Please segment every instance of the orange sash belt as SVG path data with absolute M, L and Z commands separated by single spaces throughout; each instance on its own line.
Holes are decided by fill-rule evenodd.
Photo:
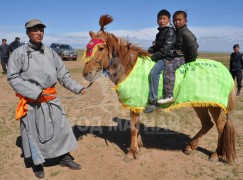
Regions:
M 28 110 L 28 107 L 27 102 L 37 102 L 41 103 L 50 101 L 56 98 L 56 89 L 55 87 L 51 87 L 43 90 L 42 95 L 36 100 L 30 99 L 23 96 L 18 93 L 16 93 L 16 96 L 20 98 L 19 102 L 17 106 L 16 113 L 16 120 L 18 120 L 27 114 Z M 48 95 L 45 95 L 46 94 Z M 49 95 L 51 96 L 48 96 Z

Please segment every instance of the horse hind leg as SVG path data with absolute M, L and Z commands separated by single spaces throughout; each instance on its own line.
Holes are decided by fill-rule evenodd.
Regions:
M 219 156 L 223 158 L 225 160 L 230 164 L 233 164 L 236 158 L 235 144 L 234 139 L 234 128 L 231 120 L 230 119 L 226 121 L 223 117 L 222 113 L 221 108 L 213 108 L 213 107 L 209 109 L 212 116 L 214 120 L 217 127 L 218 133 L 218 142 L 216 150 L 211 156 L 210 159 L 212 161 L 217 161 L 219 160 Z
M 142 147 L 143 145 L 139 131 L 139 118 L 140 114 L 131 111 L 130 113 L 131 119 L 131 144 L 129 150 L 129 151 L 124 159 L 124 161 L 128 162 L 138 158 L 140 151 L 139 147 Z
M 183 152 L 187 155 L 191 154 L 197 147 L 200 140 L 203 136 L 204 135 L 212 128 L 214 124 L 211 120 L 208 110 L 208 108 L 202 107 L 195 107 L 196 114 L 197 114 L 200 120 L 202 126 L 198 133 L 195 135 L 186 147 Z
M 211 107 L 210 106 L 209 111 L 212 116 L 217 128 L 218 134 L 218 141 L 216 151 L 211 155 L 209 159 L 213 162 L 217 162 L 219 159 L 220 147 L 220 143 L 221 135 L 222 135 L 225 124 L 225 121 L 221 113 L 221 108 L 217 107 Z

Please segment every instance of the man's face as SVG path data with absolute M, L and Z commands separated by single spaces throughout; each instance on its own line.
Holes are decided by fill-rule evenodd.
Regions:
M 238 53 L 239 51 L 239 47 L 235 47 L 234 50 L 235 53 Z
M 157 21 L 157 22 L 159 26 L 159 27 L 163 28 L 167 26 L 166 25 L 170 22 L 170 18 L 169 20 L 168 16 L 163 15 L 159 17 Z
M 5 40 L 3 40 L 2 43 L 4 45 L 8 42 Z
M 182 27 L 187 23 L 187 19 L 185 18 L 183 14 L 179 14 L 175 16 L 173 20 L 173 23 L 176 29 L 178 29 Z
M 43 26 L 35 26 L 31 28 L 30 28 L 27 35 L 28 35 L 29 38 L 31 42 L 36 43 L 41 43 L 43 39 L 44 34 L 44 30 Z

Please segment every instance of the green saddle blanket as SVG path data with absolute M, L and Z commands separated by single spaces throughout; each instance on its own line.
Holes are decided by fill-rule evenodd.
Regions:
M 226 108 L 228 103 L 228 97 L 233 87 L 234 82 L 232 77 L 227 68 L 221 63 L 213 60 L 207 59 L 197 59 L 196 61 L 185 64 L 180 67 L 176 70 L 176 78 L 173 92 L 175 101 L 172 103 L 160 106 L 166 111 L 181 107 L 221 107 L 225 113 L 227 112 Z M 149 57 L 145 58 L 139 57 L 135 65 L 130 73 L 121 83 L 117 84 L 114 88 L 118 94 L 118 98 L 123 107 L 127 108 L 135 112 L 142 112 L 148 102 L 149 96 L 149 82 L 150 80 L 149 75 L 152 68 L 155 63 Z M 163 90 L 163 72 L 160 77 L 158 92 L 158 99 L 162 98 Z

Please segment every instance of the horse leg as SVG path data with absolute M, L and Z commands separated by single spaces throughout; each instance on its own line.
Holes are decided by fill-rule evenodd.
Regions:
M 211 156 L 210 159 L 212 161 L 217 161 L 219 160 L 219 156 L 225 160 L 230 164 L 233 164 L 235 161 L 236 157 L 236 153 L 234 136 L 234 127 L 231 120 L 229 119 L 227 119 L 227 121 L 224 119 L 220 108 L 211 108 L 209 109 L 211 114 L 214 119 L 215 123 L 217 127 L 218 133 L 218 142 L 216 150 Z
M 142 145 L 142 142 L 141 137 L 139 131 L 139 117 L 140 115 L 141 114 L 130 111 L 131 121 L 131 143 L 129 151 L 126 156 L 124 160 L 127 162 L 128 162 L 134 159 L 137 159 L 139 154 L 139 147 L 143 146 Z
M 188 155 L 192 153 L 192 151 L 196 149 L 198 145 L 199 141 L 202 137 L 204 135 L 212 128 L 214 124 L 213 123 L 209 115 L 208 108 L 202 107 L 196 107 L 194 108 L 200 120 L 202 126 L 198 133 L 195 135 L 186 147 L 183 152 Z
M 217 107 L 212 107 L 208 109 L 210 110 L 209 111 L 213 118 L 217 128 L 218 134 L 218 141 L 216 150 L 210 157 L 210 161 L 217 162 L 219 159 L 219 154 L 218 154 L 220 147 L 220 143 L 221 135 L 222 135 L 225 124 L 225 121 L 221 113 L 221 108 Z

